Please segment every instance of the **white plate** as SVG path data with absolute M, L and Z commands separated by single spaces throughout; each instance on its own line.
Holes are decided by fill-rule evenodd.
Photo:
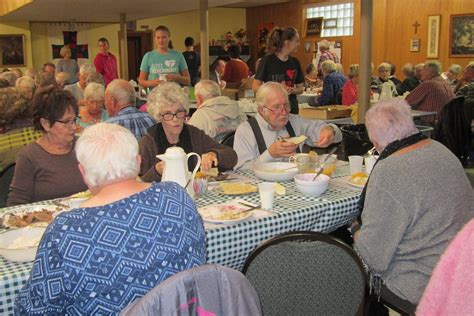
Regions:
M 275 182 L 288 181 L 293 179 L 293 178 L 298 172 L 297 164 L 288 162 L 269 162 L 265 163 L 259 163 L 254 166 L 254 171 L 256 176 L 261 179 L 266 181 Z
M 8 230 L 0 234 L 0 254 L 8 260 L 16 262 L 22 262 L 33 261 L 35 257 L 38 245 L 46 228 L 36 227 L 26 227 L 22 228 Z M 8 248 L 15 244 L 13 243 L 18 243 L 13 250 Z M 21 247 L 23 243 L 25 246 Z
M 18 207 L 14 209 L 9 211 L 3 215 L 3 223 L 5 227 L 17 227 L 6 224 L 12 215 L 17 216 L 21 216 L 30 213 L 44 210 L 52 212 L 53 219 L 57 214 L 70 209 L 48 204 L 43 205 L 29 205 Z M 29 225 L 38 226 L 42 226 L 46 227 L 49 223 L 42 221 L 36 221 Z
M 359 188 L 364 188 L 365 184 L 363 184 L 363 185 L 352 182 L 350 176 L 347 180 L 347 183 L 352 186 Z
M 251 217 L 253 211 L 250 211 L 239 214 L 239 217 L 234 219 L 226 219 L 218 218 L 227 212 L 231 214 L 232 213 L 238 213 L 246 210 L 251 208 L 243 205 L 239 205 L 237 201 L 232 201 L 222 204 L 216 204 L 202 207 L 198 210 L 202 217 L 204 221 L 211 223 L 237 223 L 245 220 Z

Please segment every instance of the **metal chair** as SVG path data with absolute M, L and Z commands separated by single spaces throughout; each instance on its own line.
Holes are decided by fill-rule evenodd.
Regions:
M 366 283 L 366 276 L 360 260 L 353 249 L 334 237 L 316 232 L 290 232 L 275 237 L 258 246 L 249 256 L 244 265 L 243 272 L 247 277 L 258 293 L 264 315 L 354 315 L 363 311 Z
M 6 205 L 7 200 L 9 192 L 9 188 L 13 178 L 15 168 L 15 164 L 12 164 L 8 166 L 0 173 L 0 208 L 5 207 Z
M 123 316 L 141 315 L 139 316 L 170 315 L 188 316 L 195 315 L 253 315 L 257 316 L 262 315 L 260 305 L 257 294 L 249 282 L 239 271 L 214 264 L 208 264 L 178 273 L 158 285 L 143 297 L 133 302 L 119 314 Z

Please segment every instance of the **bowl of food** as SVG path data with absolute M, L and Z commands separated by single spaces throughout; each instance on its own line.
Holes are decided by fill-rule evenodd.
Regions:
M 8 230 L 0 234 L 0 254 L 8 260 L 16 262 L 26 262 L 34 260 L 39 243 L 46 229 L 43 227 L 32 227 L 32 226 Z
M 319 162 L 318 167 L 324 169 L 323 172 L 324 175 L 332 176 L 336 169 L 337 163 L 337 155 L 331 155 L 328 159 L 326 154 L 319 156 Z M 327 158 L 326 162 L 324 160 Z
M 298 172 L 297 164 L 288 162 L 268 162 L 264 163 L 259 163 L 254 166 L 254 171 L 256 176 L 260 179 L 271 182 L 275 182 L 288 181 L 293 179 L 293 178 Z
M 320 175 L 313 181 L 315 174 L 311 173 L 307 173 L 305 174 L 299 174 L 294 176 L 294 179 L 297 189 L 302 193 L 309 196 L 317 197 L 324 193 L 327 189 L 330 177 L 326 175 L 322 174 Z

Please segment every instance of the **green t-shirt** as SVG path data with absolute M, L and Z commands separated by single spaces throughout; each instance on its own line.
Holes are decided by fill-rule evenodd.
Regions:
M 174 50 L 169 50 L 167 54 L 161 54 L 155 50 L 148 52 L 144 56 L 140 68 L 140 70 L 148 74 L 148 80 L 158 79 L 161 74 L 179 74 L 183 71 L 188 69 L 186 62 L 183 55 L 179 52 Z

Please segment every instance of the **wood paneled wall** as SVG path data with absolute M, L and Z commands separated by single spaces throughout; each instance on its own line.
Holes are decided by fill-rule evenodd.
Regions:
M 397 66 L 397 77 L 403 77 L 400 70 L 403 65 L 408 62 L 415 64 L 426 61 L 428 16 L 433 15 L 440 15 L 441 19 L 438 60 L 442 63 L 445 70 L 451 63 L 457 63 L 464 67 L 470 61 L 474 58 L 449 58 L 449 38 L 450 18 L 451 14 L 461 14 L 474 13 L 474 1 L 470 0 L 373 0 L 373 25 L 372 60 L 376 66 L 383 61 L 390 61 Z M 294 56 L 300 60 L 303 70 L 307 64 L 311 63 L 313 53 L 305 53 L 303 47 L 305 41 L 320 41 L 318 37 L 304 37 L 303 31 L 304 13 L 307 6 L 314 3 L 331 2 L 339 2 L 335 0 L 322 1 L 308 0 L 295 0 L 289 3 L 268 6 L 256 7 L 247 9 L 247 30 L 251 45 L 252 61 L 257 59 L 257 28 L 260 23 L 272 22 L 278 26 L 293 26 L 297 28 L 301 37 L 301 47 Z M 349 64 L 359 63 L 360 13 L 360 0 L 354 0 L 355 11 L 354 22 L 354 35 L 327 39 L 332 40 L 337 39 L 342 41 L 342 63 L 347 72 Z M 420 39 L 420 52 L 410 52 L 410 39 Z M 416 20 L 420 25 L 416 34 L 413 25 Z

